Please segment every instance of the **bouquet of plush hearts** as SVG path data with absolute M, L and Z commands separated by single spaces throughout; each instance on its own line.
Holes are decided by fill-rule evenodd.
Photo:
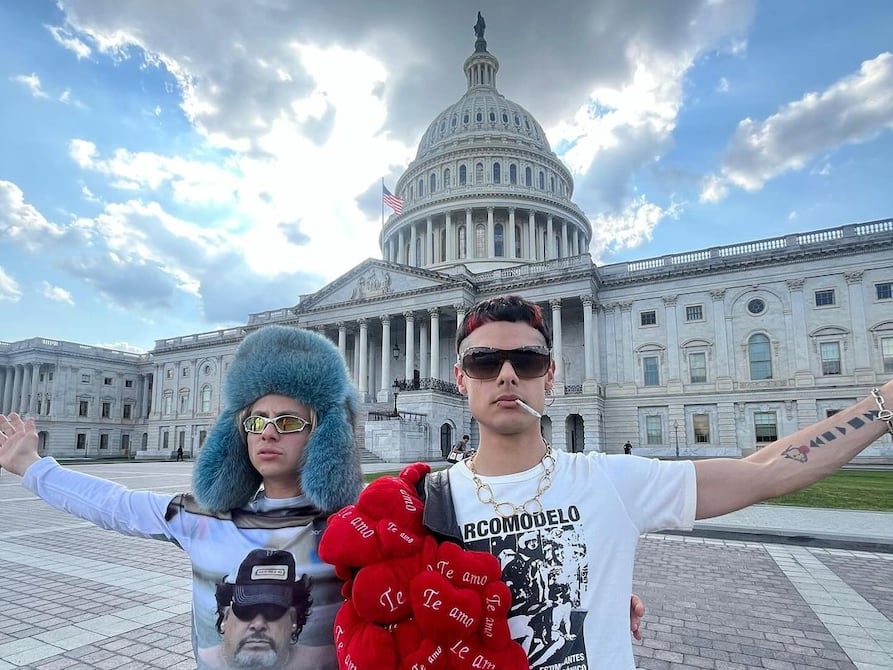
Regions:
M 349 505 L 331 516 L 319 545 L 319 556 L 333 566 L 344 583 L 342 592 L 346 599 L 335 618 L 335 643 L 340 668 L 352 670 L 529 670 L 529 664 L 523 648 L 511 639 L 507 618 L 512 596 L 501 578 L 500 562 L 488 553 L 465 550 L 451 542 L 438 543 L 422 525 L 423 504 L 415 487 L 430 470 L 428 464 L 416 463 L 405 467 L 398 477 L 381 477 L 365 488 L 354 505 Z

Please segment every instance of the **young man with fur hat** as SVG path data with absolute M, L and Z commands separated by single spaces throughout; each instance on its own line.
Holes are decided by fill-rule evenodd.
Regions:
M 214 590 L 253 549 L 285 551 L 293 556 L 296 578 L 308 582 L 312 604 L 301 634 L 288 649 L 288 666 L 320 669 L 337 667 L 333 644 L 333 619 L 341 602 L 340 585 L 332 568 L 319 559 L 316 546 L 327 515 L 355 501 L 362 487 L 362 475 L 354 440 L 355 395 L 341 354 L 329 340 L 310 331 L 271 325 L 249 334 L 237 348 L 224 384 L 223 408 L 195 465 L 192 494 L 170 496 L 131 490 L 114 483 L 63 468 L 53 458 L 41 458 L 37 451 L 37 430 L 33 419 L 0 415 L 0 467 L 23 477 L 23 485 L 54 507 L 123 534 L 172 541 L 188 553 L 193 569 L 193 646 L 199 669 L 205 667 L 202 650 L 221 643 L 215 624 L 218 606 Z M 283 667 L 277 659 L 272 667 Z
M 633 670 L 634 659 L 626 628 L 626 610 L 631 587 L 636 546 L 641 534 L 664 529 L 690 529 L 695 519 L 721 515 L 804 487 L 834 472 L 885 433 L 893 433 L 893 380 L 851 407 L 775 442 L 748 458 L 672 461 L 597 453 L 575 454 L 553 450 L 540 435 L 546 395 L 556 381 L 550 330 L 539 306 L 516 296 L 502 296 L 480 302 L 468 311 L 456 334 L 457 360 L 454 371 L 459 391 L 466 396 L 481 433 L 475 455 L 424 480 L 424 525 L 437 536 L 498 557 L 514 601 L 508 614 L 513 638 L 523 644 L 532 668 L 601 668 Z

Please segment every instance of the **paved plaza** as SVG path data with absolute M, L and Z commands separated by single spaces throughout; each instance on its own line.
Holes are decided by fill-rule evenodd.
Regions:
M 800 670 L 804 668 L 892 670 L 893 659 L 893 514 L 827 513 L 760 506 L 698 526 L 700 530 L 735 531 L 738 539 L 755 530 L 784 539 L 785 524 L 793 535 L 819 537 L 818 542 L 789 544 L 663 534 L 646 536 L 639 546 L 634 586 L 647 603 L 643 642 L 634 645 L 639 668 L 656 670 L 684 668 Z M 0 669 L 194 668 L 190 638 L 190 570 L 185 554 L 167 542 L 122 537 L 51 509 L 22 488 L 18 478 L 3 471 L 0 484 Z M 74 468 L 136 488 L 171 493 L 189 490 L 192 463 L 85 464 Z M 873 542 L 879 551 L 857 551 L 841 548 L 848 537 L 859 542 Z M 834 548 L 820 547 L 822 536 L 837 540 Z

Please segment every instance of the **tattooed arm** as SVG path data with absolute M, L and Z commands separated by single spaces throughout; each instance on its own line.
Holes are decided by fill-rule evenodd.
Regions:
M 836 471 L 877 439 L 889 431 L 888 424 L 878 418 L 878 404 L 870 395 L 853 406 L 791 435 L 780 439 L 744 459 L 707 459 L 695 462 L 697 485 L 697 500 L 696 519 L 707 518 L 724 514 L 767 499 L 787 494 L 810 485 Z M 887 410 L 893 409 L 893 381 L 888 381 L 880 390 Z

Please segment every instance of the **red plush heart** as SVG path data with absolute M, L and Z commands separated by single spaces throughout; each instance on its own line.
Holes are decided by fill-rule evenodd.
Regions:
M 446 670 L 449 660 L 449 656 L 447 651 L 443 645 L 437 644 L 429 639 L 425 638 L 420 643 L 416 650 L 402 658 L 400 664 L 400 670 Z
M 454 643 L 447 650 L 450 657 L 450 670 L 529 670 L 530 666 L 524 649 L 517 643 L 513 642 L 501 650 L 488 649 L 480 645 L 476 639 L 472 638 Z
M 417 535 L 422 534 L 423 530 L 422 518 L 423 504 L 413 486 L 398 477 L 386 476 L 375 480 L 361 492 L 356 504 L 363 513 L 375 519 L 384 519 L 392 521 L 401 529 Z
M 342 667 L 354 670 L 378 670 L 397 667 L 398 659 L 393 639 L 389 632 L 385 628 L 369 623 L 364 623 L 354 629 L 353 633 L 348 637 L 346 650 L 340 663 Z
M 321 559 L 328 563 L 342 566 L 359 567 L 381 561 L 382 556 L 376 530 L 376 521 L 363 514 L 353 505 L 349 505 L 328 518 L 327 527 L 320 540 L 318 547 L 318 552 Z
M 418 625 L 412 618 L 408 618 L 389 627 L 394 639 L 399 659 L 404 658 L 418 650 L 421 646 L 422 642 L 425 638 Z
M 425 636 L 437 642 L 451 644 L 458 639 L 463 639 L 477 632 L 481 621 L 481 605 L 480 594 L 473 590 L 456 588 L 438 572 L 426 571 L 415 577 L 412 581 L 410 591 L 410 600 L 414 617 Z
M 382 553 L 386 558 L 407 556 L 419 552 L 421 548 L 422 540 L 421 536 L 403 529 L 397 524 L 390 520 L 384 519 L 379 521 L 376 528 L 379 538 L 379 545 Z
M 511 605 L 511 592 L 505 583 L 497 580 L 490 583 L 485 587 L 482 599 L 482 621 L 479 633 L 483 646 L 488 649 L 500 650 L 506 647 L 511 641 L 511 635 L 508 623 L 507 615 Z
M 501 568 L 497 558 L 486 552 L 465 550 L 455 543 L 444 542 L 438 546 L 436 569 L 454 585 L 461 588 L 473 588 L 481 591 L 488 583 L 501 579 Z
M 431 471 L 430 464 L 419 462 L 406 465 L 399 473 L 399 477 L 415 488 L 418 483 Z
M 369 621 L 380 624 L 396 623 L 412 615 L 410 600 L 410 585 L 413 578 L 423 570 L 423 561 L 420 553 L 412 556 L 396 559 L 392 559 L 361 568 L 357 573 L 354 579 L 352 594 L 352 600 L 358 614 Z

